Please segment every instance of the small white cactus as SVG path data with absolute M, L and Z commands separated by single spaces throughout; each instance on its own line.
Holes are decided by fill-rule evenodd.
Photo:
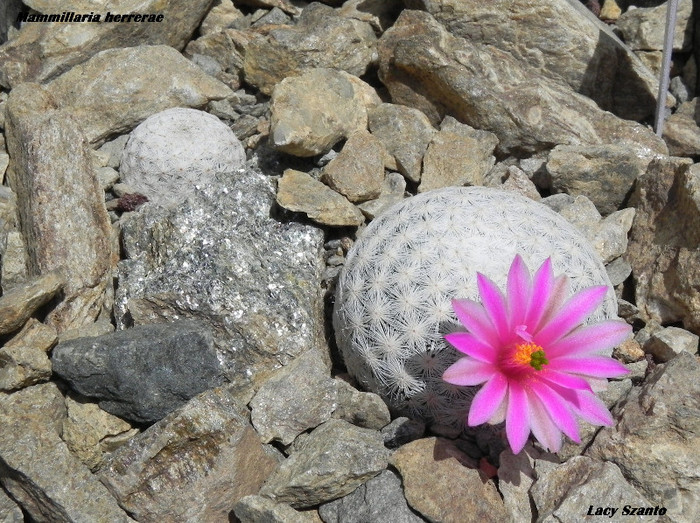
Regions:
M 244 148 L 231 129 L 216 117 L 203 111 L 186 108 L 172 108 L 152 115 L 133 130 L 122 155 L 120 170 L 122 181 L 154 202 L 164 205 L 182 202 L 193 190 L 195 186 L 212 179 L 217 172 L 234 172 L 244 166 L 246 158 Z
M 458 188 L 450 187 L 421 194 L 397 204 L 370 224 L 348 254 L 337 288 L 333 318 L 336 340 L 349 372 L 367 389 L 382 396 L 395 413 L 421 418 L 431 423 L 456 427 L 463 426 L 474 389 L 456 387 L 441 380 L 442 372 L 457 359 L 458 353 L 445 342 L 443 335 L 461 328 L 450 306 L 453 298 L 478 299 L 476 276 L 479 271 L 504 288 L 509 268 L 516 254 L 520 254 L 531 270 L 537 269 L 547 257 L 551 257 L 555 274 L 569 275 L 571 293 L 596 284 L 611 288 L 603 305 L 588 320 L 593 321 L 616 317 L 617 307 L 615 296 L 603 264 L 586 239 L 569 223 L 549 208 L 517 194 L 483 187 Z

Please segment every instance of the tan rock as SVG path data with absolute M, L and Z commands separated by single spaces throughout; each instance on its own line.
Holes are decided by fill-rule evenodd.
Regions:
M 200 24 L 199 31 L 202 36 L 220 32 L 227 28 L 230 24 L 244 16 L 242 12 L 236 8 L 231 0 L 219 0 L 217 4 L 212 7 Z
M 475 521 L 507 521 L 507 516 L 505 507 L 494 484 L 481 476 L 474 463 L 450 441 L 442 438 L 425 438 L 410 443 L 403 446 L 393 454 L 390 463 L 397 468 L 403 480 L 405 495 L 410 506 L 430 521 L 463 523 L 466 514 Z
M 280 206 L 295 212 L 303 212 L 316 222 L 326 225 L 337 226 L 356 226 L 364 223 L 364 218 L 360 210 L 350 203 L 347 199 L 305 173 L 288 168 L 278 183 L 277 201 Z
M 24 328 L 0 349 L 0 390 L 9 391 L 29 386 L 47 380 L 51 377 L 51 363 L 46 353 L 57 343 L 57 337 L 55 329 L 32 318 L 27 323 Z
M 600 20 L 611 21 L 616 21 L 619 17 L 621 15 L 622 11 L 617 2 L 617 0 L 604 0 L 601 9 L 599 16 Z
M 618 18 L 616 25 L 621 32 L 626 43 L 632 50 L 659 51 L 663 49 L 668 2 L 652 7 L 640 7 L 636 9 L 629 9 Z M 688 51 L 692 47 L 694 20 L 692 16 L 693 6 L 693 0 L 679 0 L 676 15 L 676 23 L 674 32 L 673 51 Z
M 276 7 L 289 14 L 294 15 L 298 15 L 300 11 L 299 9 L 286 0 L 236 0 L 237 5 L 244 5 L 253 7 L 272 8 Z
M 697 98 L 682 104 L 677 111 L 665 120 L 663 131 L 663 138 L 668 145 L 670 154 L 676 156 L 686 156 L 691 157 L 700 155 L 700 127 L 696 118 Z
M 57 272 L 51 272 L 13 289 L 0 298 L 0 335 L 9 334 L 22 327 L 35 311 L 54 297 L 65 285 L 65 279 L 63 275 Z
M 4 253 L 2 253 L 2 266 L 0 269 L 0 281 L 2 285 L 3 292 L 7 292 L 12 288 L 27 281 L 27 261 L 28 255 L 23 236 L 19 231 L 14 230 L 7 233 Z

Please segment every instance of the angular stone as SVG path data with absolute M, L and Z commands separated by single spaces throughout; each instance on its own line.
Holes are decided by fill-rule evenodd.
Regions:
M 626 481 L 618 467 L 612 463 L 595 460 L 588 457 L 576 456 L 564 463 L 553 467 L 543 473 L 538 472 L 538 478 L 530 491 L 538 513 L 538 521 L 553 523 L 559 521 L 581 521 L 589 514 L 594 514 L 597 507 L 611 507 L 619 509 L 612 521 L 624 521 L 629 518 L 620 515 L 624 506 L 641 507 L 654 506 L 641 493 Z M 649 518 L 645 516 L 644 521 L 657 521 L 659 518 Z
M 638 179 L 630 204 L 637 209 L 630 235 L 627 258 L 631 264 L 636 285 L 635 290 L 636 304 L 644 321 L 665 324 L 682 321 L 685 328 L 696 334 L 700 333 L 700 202 L 700 165 L 692 165 L 689 159 L 662 157 L 652 162 L 645 174 Z
M 369 64 L 376 60 L 376 37 L 370 25 L 358 20 L 344 17 L 330 7 L 314 2 L 303 10 L 295 26 L 269 26 L 262 36 L 252 41 L 245 52 L 244 72 L 246 81 L 257 87 L 265 94 L 271 94 L 275 86 L 286 77 L 299 75 L 307 69 L 326 68 L 344 71 L 359 77 L 365 73 Z
M 347 198 L 352 202 L 360 202 L 376 198 L 380 195 L 384 174 L 384 160 L 386 152 L 381 142 L 367 131 L 363 130 L 351 135 L 346 142 L 339 154 L 326 165 L 323 170 L 322 181 Z
M 700 516 L 700 482 L 696 473 L 700 464 L 700 458 L 694 450 L 700 443 L 700 364 L 695 356 L 684 351 L 665 364 L 657 366 L 646 379 L 642 387 L 632 389 L 626 401 L 613 411 L 613 415 L 619 420 L 614 427 L 602 429 L 586 452 L 587 456 L 615 463 L 653 505 L 662 505 L 677 521 L 696 521 Z
M 601 110 L 591 99 L 577 93 L 559 81 L 539 75 L 537 70 L 496 47 L 476 43 L 469 38 L 455 38 L 427 13 L 405 9 L 394 25 L 382 35 L 378 47 L 380 58 L 379 76 L 390 92 L 393 102 L 421 109 L 433 123 L 439 121 L 447 114 L 468 125 L 495 133 L 499 140 L 498 153 L 527 156 L 558 144 L 581 145 L 598 145 L 604 143 L 616 143 L 663 153 L 667 150 L 665 144 L 648 129 L 634 122 L 621 119 Z
M 359 209 L 352 204 L 347 199 L 305 173 L 288 168 L 278 182 L 277 203 L 284 208 L 296 212 L 303 212 L 310 218 L 318 223 L 333 226 L 357 226 L 364 223 L 364 217 Z
M 611 111 L 622 118 L 639 120 L 653 114 L 658 87 L 658 80 L 606 24 L 602 23 L 577 0 L 557 0 L 533 3 L 529 0 L 512 0 L 505 10 L 497 3 L 474 0 L 410 0 L 407 5 L 427 10 L 454 35 L 484 45 L 493 46 L 512 55 L 516 60 L 532 66 L 537 74 L 568 85 L 577 92 L 594 100 L 602 109 Z M 662 26 L 664 18 L 658 18 Z
M 493 483 L 484 480 L 469 458 L 455 447 L 454 443 L 446 439 L 433 437 L 418 440 L 403 446 L 392 455 L 390 463 L 397 468 L 403 480 L 405 495 L 410 506 L 430 521 L 455 522 L 463 522 L 465 513 L 476 521 L 506 521 L 507 515 L 502 499 Z
M 277 465 L 276 460 L 265 453 L 257 435 L 249 423 L 245 406 L 235 398 L 235 392 L 230 385 L 208 391 L 194 398 L 183 407 L 167 416 L 114 452 L 100 473 L 100 479 L 118 499 L 120 504 L 140 522 L 175 521 L 226 521 L 230 512 L 240 498 L 257 492 L 261 485 Z
M 172 322 L 177 319 L 199 319 L 211 326 L 219 359 L 225 367 L 227 379 L 244 386 L 262 382 L 271 371 L 289 362 L 307 350 L 324 346 L 321 277 L 325 266 L 322 255 L 323 233 L 316 227 L 272 218 L 275 197 L 272 177 L 261 173 L 252 163 L 244 174 L 233 176 L 229 173 L 218 174 L 212 183 L 202 186 L 178 208 L 166 209 L 145 206 L 122 223 L 124 248 L 127 259 L 120 262 L 115 314 L 120 329 L 131 321 L 135 324 Z
M 2 284 L 3 293 L 7 293 L 11 289 L 26 282 L 28 277 L 27 274 L 27 263 L 28 255 L 23 236 L 19 231 L 9 231 L 6 237 L 6 245 L 4 251 L 0 255 L 2 258 L 2 262 L 0 270 L 0 281 Z
M 272 8 L 276 7 L 289 14 L 294 15 L 299 15 L 300 10 L 286 0 L 236 0 L 236 3 L 240 5 L 245 5 L 255 7 Z
M 58 107 L 73 117 L 91 144 L 101 144 L 114 135 L 128 132 L 151 114 L 173 107 L 204 107 L 209 101 L 226 98 L 234 93 L 225 85 L 211 77 L 171 47 L 160 45 L 151 46 L 141 45 L 135 47 L 108 49 L 97 54 L 86 62 L 76 66 L 48 84 L 47 88 L 56 99 Z
M 312 429 L 330 419 L 336 404 L 337 391 L 328 369 L 316 351 L 311 350 L 301 355 L 290 364 L 279 370 L 262 385 L 250 403 L 252 423 L 264 443 L 278 441 L 287 446 L 300 434 L 308 429 Z
M 267 481 L 260 494 L 281 502 L 289 503 L 294 508 L 309 507 L 347 495 L 359 486 L 386 468 L 389 452 L 384 446 L 379 432 L 354 426 L 344 421 L 332 419 L 314 430 Z
M 0 520 L 4 523 L 24 523 L 25 519 L 21 509 L 5 492 L 4 490 L 0 490 Z
M 676 156 L 687 156 L 691 157 L 700 155 L 700 127 L 696 118 L 697 98 L 682 104 L 675 113 L 668 117 L 664 122 L 663 137 L 669 148 L 669 154 Z
M 505 169 L 506 180 L 499 187 L 505 190 L 510 190 L 516 192 L 533 200 L 538 201 L 542 199 L 535 184 L 530 179 L 525 172 L 513 164 Z
M 624 282 L 630 275 L 632 271 L 631 265 L 623 257 L 619 257 L 607 264 L 606 267 L 606 271 L 613 287 L 616 287 Z M 618 314 L 622 315 L 619 311 Z
M 60 272 L 50 272 L 31 281 L 15 288 L 0 297 L 0 335 L 10 334 L 22 327 L 36 310 L 48 302 L 64 287 L 65 279 Z
M 546 167 L 551 178 L 550 185 L 553 192 L 564 192 L 575 196 L 584 195 L 592 201 L 601 214 L 607 215 L 617 210 L 627 202 L 636 179 L 644 173 L 654 156 L 652 151 L 646 151 L 614 144 L 599 146 L 572 146 L 562 145 L 555 147 L 549 155 Z
M 62 438 L 70 450 L 87 466 L 93 471 L 98 468 L 104 463 L 105 453 L 113 451 L 140 432 L 127 422 L 100 409 L 98 405 L 91 403 L 84 398 L 74 394 L 69 394 L 65 399 L 67 411 L 67 418 L 63 420 Z
M 232 23 L 244 16 L 242 12 L 236 8 L 231 0 L 223 0 L 211 8 L 201 23 L 199 29 L 200 34 L 204 36 L 206 35 L 218 33 L 226 29 Z
M 416 420 L 405 417 L 399 417 L 394 419 L 391 423 L 385 426 L 381 431 L 384 441 L 386 447 L 392 449 L 397 448 L 405 444 L 418 439 L 424 435 L 426 426 L 424 422 L 420 420 Z
M 370 220 L 378 216 L 393 205 L 403 200 L 406 192 L 406 182 L 404 177 L 400 173 L 390 172 L 385 175 L 379 197 L 375 200 L 364 202 L 358 205 L 363 214 Z
M 60 331 L 94 320 L 104 304 L 114 262 L 111 240 L 112 228 L 104 204 L 104 194 L 98 183 L 88 146 L 79 124 L 73 116 L 57 110 L 55 101 L 45 88 L 35 84 L 24 84 L 12 90 L 6 107 L 8 149 L 12 158 L 8 179 L 18 198 L 20 221 L 29 256 L 29 273 L 36 276 L 60 268 L 66 278 L 63 302 L 49 315 L 49 321 Z
M 654 356 L 655 361 L 662 363 L 667 362 L 682 352 L 687 352 L 694 355 L 698 352 L 698 344 L 700 337 L 683 329 L 675 327 L 666 327 L 652 334 L 649 340 L 644 344 L 643 348 L 645 352 Z
M 228 28 L 221 31 L 201 36 L 195 40 L 190 41 L 184 51 L 184 55 L 195 63 L 201 64 L 206 60 L 209 75 L 217 79 L 232 89 L 236 89 L 240 87 L 245 51 L 252 40 L 257 37 L 253 32 Z
M 630 9 L 620 16 L 615 25 L 621 32 L 626 44 L 633 50 L 659 51 L 663 50 L 665 31 L 665 25 L 668 8 L 668 1 L 653 7 L 642 7 L 635 9 Z M 695 21 L 692 15 L 693 7 L 693 0 L 679 0 L 677 6 L 673 45 L 673 52 L 689 51 L 693 44 L 693 29 Z
M 389 409 L 380 396 L 373 393 L 361 392 L 356 389 L 341 379 L 334 379 L 335 385 L 337 392 L 337 406 L 333 413 L 333 418 L 342 419 L 357 426 L 370 429 L 380 430 L 390 423 L 391 419 Z
M 61 424 L 66 412 L 62 396 L 55 384 L 47 383 L 27 388 L 9 395 L 0 393 L 0 416 L 3 420 L 3 429 L 0 433 L 0 480 L 3 486 L 35 521 L 79 521 L 105 523 L 133 521 L 118 505 L 109 492 L 68 449 L 59 436 Z
M 442 187 L 457 186 L 484 185 L 484 176 L 494 166 L 495 158 L 491 155 L 498 142 L 496 136 L 492 133 L 475 129 L 467 125 L 460 123 L 450 116 L 446 116 L 441 125 L 440 131 L 434 134 L 423 158 L 423 167 L 418 192 L 424 192 Z
M 194 396 L 221 383 L 222 379 L 222 369 L 217 357 L 210 328 L 199 322 L 182 321 L 165 324 L 143 325 L 93 338 L 79 338 L 61 343 L 54 348 L 51 358 L 54 372 L 69 383 L 72 388 L 81 394 L 98 400 L 101 408 L 120 417 L 142 423 L 150 423 L 159 420 Z
M 403 6 L 402 0 L 345 0 L 342 2 L 335 2 L 343 5 L 339 9 L 339 15 L 364 21 L 370 24 L 378 35 L 382 33 L 394 22 L 397 14 Z
M 317 513 L 310 511 L 296 511 L 290 505 L 283 503 L 278 503 L 266 497 L 255 495 L 251 495 L 243 498 L 234 506 L 234 513 L 240 523 L 258 523 L 263 521 L 266 523 L 315 523 L 320 522 Z
M 51 364 L 47 353 L 57 341 L 56 331 L 52 327 L 43 324 L 35 319 L 30 319 L 21 331 L 0 349 L 0 390 L 7 391 L 21 388 L 48 380 L 51 376 Z
M 531 442 L 527 442 L 522 451 L 514 455 L 510 449 L 503 450 L 499 457 L 498 477 L 499 481 L 499 490 L 503 498 L 505 507 L 513 522 L 534 520 L 529 491 L 536 477 L 533 465 L 536 459 L 544 458 L 545 453 L 536 449 Z
M 425 115 L 417 109 L 401 105 L 383 103 L 369 110 L 369 127 L 372 134 L 381 140 L 389 153 L 394 156 L 399 171 L 409 180 L 415 182 L 420 182 L 422 161 L 427 148 L 433 136 L 437 132 Z
M 401 480 L 396 473 L 390 470 L 385 470 L 359 487 L 349 495 L 321 506 L 319 510 L 319 514 L 325 523 L 420 523 L 425 521 L 413 512 L 408 506 L 402 490 Z
M 288 77 L 275 86 L 271 101 L 270 139 L 272 145 L 281 151 L 298 156 L 308 157 L 328 152 L 336 143 L 356 132 L 367 129 L 367 106 L 380 103 L 379 98 L 371 87 L 355 77 L 345 72 L 328 69 L 312 69 L 299 76 Z
M 25 23 L 17 36 L 0 49 L 0 84 L 6 87 L 14 87 L 23 82 L 35 82 L 42 83 L 63 73 L 76 65 L 84 62 L 99 51 L 116 47 L 130 48 L 135 46 L 163 44 L 179 50 L 183 48 L 212 4 L 212 0 L 196 0 L 187 4 L 186 9 L 154 0 L 126 0 L 119 4 L 118 13 L 151 13 L 164 16 L 161 22 L 89 23 Z M 99 13 L 103 22 L 108 10 L 100 11 L 92 1 L 77 1 L 70 4 L 70 9 L 77 14 Z M 67 7 L 59 2 L 31 0 L 32 4 L 43 4 L 39 10 L 48 14 L 61 14 Z M 137 62 L 127 62 L 126 66 L 131 68 L 138 67 Z M 76 89 L 78 97 L 85 92 L 80 89 Z M 140 76 L 135 74 L 131 81 Z M 151 75 L 158 70 L 151 70 Z

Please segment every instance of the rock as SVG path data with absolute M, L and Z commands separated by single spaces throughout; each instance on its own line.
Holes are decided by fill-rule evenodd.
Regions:
M 621 15 L 622 11 L 617 2 L 617 0 L 604 0 L 599 15 L 599 19 L 606 21 L 614 21 L 618 20 L 619 16 Z
M 613 357 L 625 363 L 630 363 L 637 362 L 643 359 L 645 354 L 638 341 L 633 338 L 625 341 L 613 350 Z
M 66 413 L 63 397 L 54 383 L 47 383 L 23 389 L 12 394 L 0 394 L 0 416 L 3 420 L 3 429 L 0 433 L 0 481 L 3 487 L 34 521 L 86 521 L 104 523 L 133 521 L 122 510 L 109 492 L 68 449 L 59 436 L 63 419 Z
M 494 149 L 498 143 L 496 136 L 492 133 L 475 129 L 459 122 L 450 116 L 446 116 L 441 123 L 440 131 L 434 134 L 423 159 L 423 167 L 418 192 L 425 192 L 430 190 L 448 186 L 483 185 L 485 174 L 495 165 L 495 159 L 492 155 Z
M 506 521 L 507 515 L 503 502 L 494 484 L 483 479 L 473 462 L 449 440 L 432 437 L 418 440 L 403 446 L 392 454 L 390 462 L 399 472 L 403 481 L 405 495 L 409 505 L 429 521 L 456 522 L 463 522 L 465 513 L 475 521 Z
M 234 506 L 234 513 L 240 523 L 258 523 L 262 521 L 269 523 L 315 523 L 320 521 L 316 513 L 311 511 L 305 512 L 295 510 L 289 505 L 285 503 L 278 503 L 266 497 L 255 495 L 251 495 L 243 498 Z
M 367 84 L 347 73 L 330 69 L 312 69 L 299 76 L 286 78 L 276 85 L 271 97 L 270 143 L 280 151 L 299 156 L 308 157 L 328 152 L 336 143 L 356 132 L 367 129 L 367 104 L 379 104 L 379 100 L 373 89 Z
M 629 481 L 633 483 L 652 504 L 664 506 L 676 521 L 696 521 L 700 515 L 700 484 L 696 472 L 700 464 L 697 454 L 691 450 L 698 447 L 700 431 L 700 366 L 696 357 L 688 353 L 682 352 L 666 364 L 657 366 L 646 379 L 642 387 L 632 389 L 626 401 L 613 411 L 613 415 L 619 420 L 614 427 L 603 428 L 586 452 L 587 456 L 612 462 L 623 470 Z
M 45 325 L 34 319 L 30 319 L 21 331 L 3 346 L 0 350 L 0 390 L 7 391 L 23 388 L 47 380 L 51 377 L 52 368 L 47 353 L 57 341 L 56 331 L 52 327 Z
M 406 192 L 406 181 L 400 173 L 390 172 L 385 175 L 380 192 L 379 196 L 376 200 L 372 200 L 359 204 L 358 207 L 367 218 L 371 220 L 378 216 L 393 205 L 403 200 Z
M 207 70 L 207 73 L 234 90 L 239 88 L 241 83 L 245 51 L 252 40 L 258 36 L 253 33 L 232 28 L 227 28 L 221 31 L 201 36 L 195 40 L 190 41 L 184 51 L 184 55 L 202 68 Z
M 347 495 L 369 479 L 375 476 L 387 467 L 388 451 L 384 448 L 381 435 L 376 431 L 356 427 L 344 421 L 332 419 L 315 429 L 267 481 L 259 493 L 277 501 L 288 503 L 295 508 L 309 507 Z
M 527 0 L 514 0 L 505 11 L 494 3 L 484 3 L 477 0 L 412 0 L 408 3 L 427 10 L 455 36 L 475 41 L 479 45 L 493 46 L 512 55 L 517 61 L 529 64 L 538 74 L 555 81 L 564 83 L 577 92 L 594 100 L 600 107 L 626 119 L 638 120 L 653 115 L 658 87 L 658 80 L 620 40 L 611 29 L 586 10 L 579 0 L 558 0 L 533 4 Z
M 260 89 L 265 94 L 270 95 L 276 85 L 285 78 L 298 75 L 309 69 L 324 68 L 344 71 L 359 77 L 365 73 L 370 63 L 376 61 L 376 37 L 370 25 L 359 20 L 343 17 L 335 10 L 327 6 L 315 2 L 303 9 L 296 26 L 270 26 L 266 29 L 260 28 L 264 35 L 250 42 L 245 54 L 244 73 L 246 81 Z
M 325 166 L 323 170 L 322 181 L 347 198 L 352 202 L 360 202 L 376 198 L 380 195 L 384 174 L 384 160 L 386 152 L 381 142 L 366 130 L 361 130 L 351 135 L 346 142 L 339 154 Z
M 606 271 L 613 287 L 616 287 L 624 282 L 630 275 L 632 271 L 631 265 L 623 257 L 618 257 L 606 265 Z M 618 311 L 620 315 L 622 314 Z M 625 245 L 626 247 L 626 240 Z
M 98 400 L 101 408 L 120 417 L 141 423 L 151 423 L 159 420 L 194 396 L 221 383 L 222 371 L 214 346 L 211 331 L 199 322 L 181 321 L 166 324 L 144 325 L 94 338 L 80 338 L 60 343 L 54 348 L 51 358 L 54 372 L 69 383 L 72 388 L 81 394 Z
M 677 111 L 666 119 L 664 123 L 663 134 L 663 138 L 669 148 L 669 154 L 676 156 L 689 156 L 691 157 L 700 155 L 700 128 L 696 119 L 697 98 L 688 102 L 681 104 Z
M 225 98 L 233 93 L 226 85 L 209 76 L 171 47 L 160 45 L 150 46 L 142 45 L 134 47 L 109 49 L 97 54 L 49 83 L 47 88 L 57 101 L 58 107 L 72 116 L 91 144 L 100 145 L 115 135 L 128 132 L 150 115 L 172 107 L 204 107 L 209 101 Z
M 420 420 L 416 420 L 405 417 L 399 417 L 394 419 L 391 423 L 385 426 L 381 431 L 384 441 L 385 446 L 390 449 L 394 449 L 420 438 L 425 434 L 425 423 Z
M 141 522 L 170 521 L 226 521 L 229 513 L 240 499 L 256 492 L 276 466 L 276 460 L 265 453 L 257 435 L 249 423 L 245 405 L 236 398 L 231 385 L 207 391 L 193 399 L 177 411 L 173 412 L 114 452 L 99 474 L 100 479 L 114 494 L 120 504 Z
M 553 192 L 564 192 L 575 196 L 584 195 L 592 201 L 601 214 L 607 215 L 619 209 L 628 201 L 635 180 L 645 172 L 654 155 L 648 150 L 641 150 L 620 145 L 609 144 L 602 146 L 574 146 L 562 145 L 555 147 L 549 155 L 546 167 L 551 178 L 550 185 Z
M 100 13 L 102 23 L 25 23 L 17 36 L 0 49 L 0 85 L 13 88 L 23 82 L 43 83 L 86 61 L 98 52 L 115 47 L 131 48 L 135 46 L 162 44 L 179 50 L 183 48 L 211 5 L 212 0 L 197 0 L 188 4 L 187 9 L 177 8 L 173 5 L 165 5 L 157 0 L 126 0 L 119 5 L 119 13 L 150 13 L 163 16 L 160 22 L 147 22 L 105 23 L 107 10 L 101 12 L 92 1 L 73 2 L 70 7 L 75 14 Z M 30 0 L 38 6 L 33 8 L 47 14 L 61 14 L 66 6 L 59 2 Z M 137 61 L 125 62 L 123 66 L 133 71 L 140 66 Z M 149 74 L 151 79 L 158 69 L 152 69 Z M 132 79 L 141 78 L 140 74 L 134 74 Z M 79 88 L 78 97 L 85 93 Z M 166 82 L 161 85 L 172 85 Z M 23 8 L 24 13 L 30 12 Z
M 64 286 L 65 278 L 59 272 L 51 272 L 33 279 L 26 284 L 16 287 L 0 297 L 0 335 L 10 334 L 21 328 L 36 311 L 51 300 Z
M 299 15 L 300 10 L 286 0 L 236 0 L 236 3 L 240 5 L 245 5 L 254 7 L 273 8 L 277 7 L 286 13 L 293 15 Z
M 506 168 L 505 171 L 506 180 L 502 184 L 498 186 L 504 190 L 510 190 L 516 192 L 533 200 L 537 201 L 541 200 L 541 196 L 538 191 L 536 186 L 529 178 L 526 173 L 516 166 L 514 165 Z
M 499 457 L 498 477 L 499 483 L 499 490 L 502 496 L 506 511 L 510 516 L 510 520 L 514 522 L 527 521 L 534 521 L 534 516 L 529 491 L 536 478 L 533 465 L 536 458 L 543 458 L 543 453 L 535 449 L 531 442 L 528 442 L 520 453 L 514 455 L 510 449 L 503 450 Z
M 63 421 L 62 433 L 61 437 L 71 451 L 88 467 L 93 471 L 103 465 L 105 458 L 105 454 L 113 451 L 140 432 L 127 422 L 100 409 L 98 405 L 91 403 L 84 398 L 74 394 L 69 394 L 65 399 L 67 411 L 67 417 Z
M 663 363 L 667 362 L 682 352 L 687 352 L 694 355 L 698 352 L 698 345 L 700 337 L 685 330 L 675 327 L 666 327 L 652 334 L 649 340 L 644 344 L 643 348 L 645 353 L 652 354 L 657 362 Z
M 24 523 L 25 519 L 21 509 L 5 492 L 4 490 L 0 490 L 0 520 L 4 523 Z
M 322 253 L 323 233 L 315 227 L 292 222 L 282 222 L 272 218 L 274 197 L 273 181 L 251 164 L 245 173 L 239 176 L 223 173 L 216 176 L 213 182 L 202 186 L 178 208 L 165 209 L 145 206 L 122 223 L 125 260 L 119 264 L 119 284 L 116 295 L 115 318 L 120 329 L 132 320 L 134 324 L 161 323 L 190 318 L 205 321 L 212 330 L 218 358 L 223 364 L 227 379 L 242 386 L 260 384 L 271 371 L 288 363 L 300 354 L 312 348 L 324 347 L 321 278 L 324 266 Z
M 369 128 L 373 135 L 380 139 L 389 153 L 395 158 L 398 169 L 407 179 L 413 182 L 420 182 L 421 168 L 424 154 L 436 131 L 426 116 L 417 109 L 401 105 L 383 103 L 369 110 Z
M 277 203 L 284 208 L 296 212 L 303 212 L 310 218 L 318 223 L 333 226 L 357 226 L 364 223 L 364 218 L 360 210 L 353 205 L 343 196 L 330 189 L 325 185 L 305 173 L 288 168 L 278 182 Z
M 287 446 L 302 432 L 314 428 L 330 419 L 336 403 L 337 394 L 335 384 L 329 375 L 329 370 L 316 351 L 311 350 L 301 355 L 291 363 L 273 374 L 260 388 L 249 404 L 252 423 L 264 443 L 278 441 Z
M 231 0 L 220 0 L 217 4 L 212 7 L 202 21 L 199 27 L 199 31 L 202 36 L 219 33 L 227 28 L 230 24 L 244 16 L 242 12 L 236 8 Z
M 609 516 L 610 520 L 620 522 L 628 520 L 629 516 L 622 516 L 623 506 L 642 507 L 654 506 L 640 492 L 626 481 L 618 467 L 613 463 L 598 461 L 589 457 L 575 456 L 565 463 L 552 467 L 542 474 L 538 473 L 538 478 L 530 491 L 538 513 L 538 521 L 549 523 L 561 521 L 579 521 L 588 514 L 594 514 L 597 507 L 613 507 L 619 509 L 614 516 Z M 644 516 L 645 521 L 657 521 L 659 518 L 648 518 Z
M 475 128 L 493 132 L 499 139 L 498 153 L 503 155 L 528 156 L 557 144 L 580 145 L 596 145 L 614 143 L 666 153 L 666 145 L 648 129 L 636 123 L 621 119 L 599 109 L 593 101 L 558 81 L 541 76 L 535 68 L 496 47 L 476 43 L 470 38 L 459 38 L 451 35 L 427 13 L 405 9 L 394 25 L 382 35 L 378 47 L 380 58 L 379 76 L 388 89 L 394 103 L 412 106 L 424 112 L 432 122 L 440 121 L 447 114 Z
M 28 278 L 27 271 L 27 261 L 28 255 L 23 236 L 19 231 L 11 231 L 7 233 L 4 252 L 0 253 L 2 257 L 2 265 L 0 269 L 0 280 L 3 292 L 6 293 L 11 289 L 26 282 Z
M 652 50 L 659 51 L 663 50 L 668 1 L 654 7 L 644 7 L 628 10 L 618 18 L 616 26 L 621 32 L 625 42 L 632 50 Z M 693 0 L 679 0 L 676 13 L 676 22 L 673 43 L 673 52 L 688 51 L 692 48 L 694 20 L 692 15 L 693 5 Z
M 700 294 L 698 290 L 700 258 L 700 168 L 687 159 L 668 157 L 653 161 L 644 175 L 639 178 L 629 204 L 637 209 L 630 235 L 627 258 L 631 263 L 636 284 L 635 292 L 636 304 L 643 319 L 647 322 L 666 324 L 682 321 L 684 328 L 700 334 Z
M 335 379 L 334 381 L 337 392 L 337 406 L 332 414 L 334 418 L 341 419 L 360 427 L 377 430 L 380 430 L 391 422 L 391 418 L 388 407 L 381 398 L 376 394 L 359 391 L 341 379 Z
M 151 115 L 133 131 L 123 152 L 121 163 L 122 182 L 131 185 L 137 192 L 146 196 L 148 201 L 163 205 L 178 205 L 194 191 L 196 185 L 210 183 L 217 172 L 235 173 L 243 168 L 246 160 L 243 146 L 230 128 L 214 116 L 202 111 L 186 108 L 173 108 Z
M 420 523 L 425 521 L 413 512 L 408 506 L 402 490 L 401 479 L 392 470 L 384 470 L 377 476 L 369 480 L 347 496 L 323 505 L 319 509 L 319 514 L 325 523 L 362 523 L 366 522 L 379 523 Z
M 383 33 L 394 21 L 396 16 L 403 6 L 401 0 L 345 0 L 339 10 L 339 14 L 343 16 L 363 21 L 369 23 L 377 34 Z

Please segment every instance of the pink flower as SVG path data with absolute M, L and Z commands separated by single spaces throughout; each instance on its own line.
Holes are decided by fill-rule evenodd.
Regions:
M 505 419 L 507 440 L 516 455 L 524 446 L 531 431 L 544 447 L 557 453 L 561 447 L 563 433 L 576 442 L 580 442 L 577 423 L 577 416 L 595 425 L 613 425 L 612 417 L 603 402 L 595 396 L 592 388 L 605 383 L 605 378 L 620 376 L 628 372 L 622 364 L 611 358 L 601 354 L 626 339 L 632 328 L 621 320 L 609 320 L 583 327 L 582 322 L 601 304 L 607 291 L 606 285 L 586 288 L 567 299 L 569 278 L 562 276 L 554 277 L 550 258 L 546 260 L 532 278 L 521 257 L 516 256 L 507 275 L 507 298 L 494 283 L 482 274 L 478 274 L 477 281 L 483 305 L 471 300 L 453 300 L 452 304 L 457 317 L 469 332 L 457 332 L 444 336 L 448 342 L 467 356 L 459 359 L 444 372 L 443 379 L 449 383 L 462 386 L 483 385 L 473 399 L 468 416 L 468 426 L 475 426 L 486 422 L 499 423 Z

